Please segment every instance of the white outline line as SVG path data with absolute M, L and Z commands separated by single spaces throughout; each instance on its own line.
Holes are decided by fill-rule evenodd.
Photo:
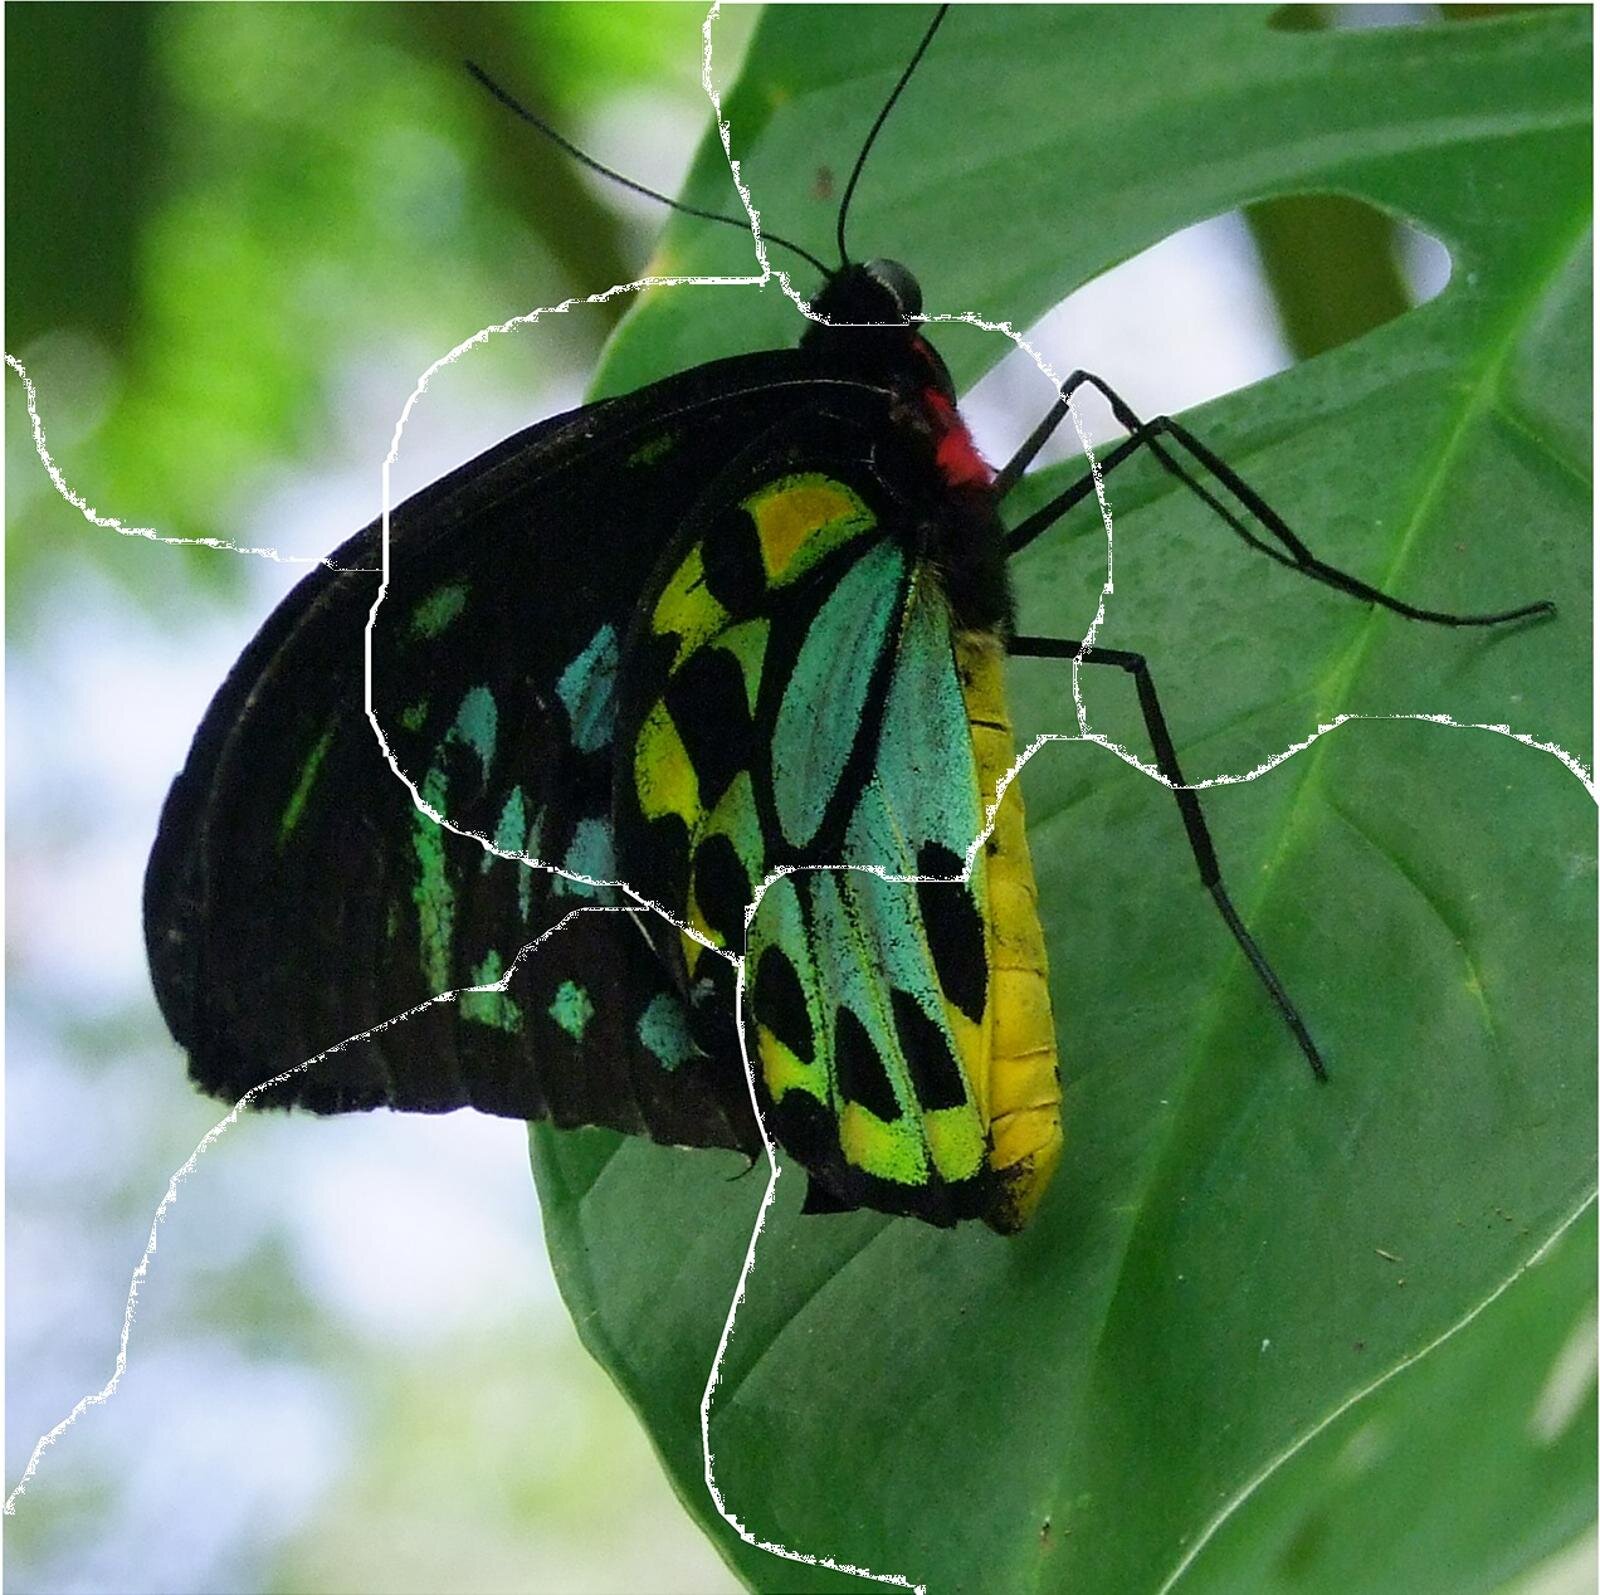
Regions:
M 1462 722 L 1447 714 L 1423 712 L 1343 712 L 1318 725 L 1310 735 L 1278 751 L 1244 773 L 1225 773 L 1190 782 L 1172 782 L 1158 769 L 1096 731 L 1081 735 L 1048 732 L 1037 735 L 998 784 L 996 802 L 1034 753 L 1051 742 L 1086 743 L 1101 746 L 1128 765 L 1169 790 L 1199 791 L 1215 787 L 1246 784 L 1309 748 L 1323 737 L 1352 722 L 1417 722 L 1497 734 L 1558 759 L 1581 783 L 1592 800 L 1600 801 L 1595 776 L 1583 762 L 1556 743 L 1542 741 L 1502 723 Z
M 7 1516 L 14 1515 L 15 1505 L 34 1476 L 45 1451 L 91 1407 L 105 1403 L 115 1394 L 126 1368 L 129 1343 L 140 1289 L 158 1245 L 158 1231 L 169 1210 L 177 1202 L 179 1185 L 193 1172 L 201 1157 L 230 1129 L 253 1098 L 356 1044 L 399 1025 L 424 1012 L 474 993 L 504 992 L 526 957 L 583 913 L 632 912 L 615 905 L 584 905 L 568 911 L 561 919 L 521 947 L 502 975 L 493 981 L 465 986 L 438 993 L 349 1037 L 254 1086 L 200 1139 L 190 1156 L 170 1177 L 167 1191 L 155 1210 L 145 1250 L 131 1277 L 114 1371 L 104 1387 L 80 1399 L 67 1415 L 37 1441 L 22 1475 L 0 1509 Z
M 328 557 L 284 555 L 272 548 L 241 545 L 216 537 L 182 537 L 160 534 L 151 528 L 129 527 L 115 517 L 103 516 L 70 487 L 47 448 L 42 421 L 38 410 L 35 386 L 20 360 L 8 352 L 4 356 L 5 363 L 20 377 L 26 392 L 26 407 L 30 420 L 36 452 L 57 492 L 94 526 L 115 531 L 121 535 L 174 546 L 207 548 L 265 559 L 287 565 L 323 566 L 338 572 L 358 572 L 365 567 L 345 567 L 334 565 Z

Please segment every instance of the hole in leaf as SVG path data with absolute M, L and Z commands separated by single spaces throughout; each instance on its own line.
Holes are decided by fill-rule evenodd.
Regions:
M 1445 19 L 1445 5 L 1280 5 L 1267 20 L 1267 27 L 1273 27 L 1284 34 L 1318 34 L 1376 27 L 1428 27 Z M 1451 11 L 1500 10 L 1495 6 L 1449 6 Z
M 1279 7 L 1268 17 L 1268 26 L 1279 31 L 1294 32 L 1368 30 L 1382 28 L 1412 28 L 1488 20 L 1535 7 L 1517 4 L 1292 4 Z
M 1100 374 L 1143 417 L 1181 412 L 1236 391 L 1356 339 L 1440 294 L 1451 277 L 1451 256 L 1441 240 L 1351 195 L 1316 193 L 1275 198 L 1186 227 L 1084 285 L 1028 329 L 1027 338 L 1062 376 L 1081 368 Z M 1018 353 L 991 371 L 963 398 L 963 411 L 988 459 L 1002 462 L 1045 413 L 1049 395 L 1028 358 Z M 1082 389 L 1078 413 L 1093 443 L 1123 435 L 1104 402 Z M 1081 452 L 1075 429 L 1069 423 L 1058 430 L 1035 465 L 1071 457 Z

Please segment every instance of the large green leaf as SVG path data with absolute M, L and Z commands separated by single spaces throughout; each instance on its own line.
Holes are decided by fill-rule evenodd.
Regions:
M 1250 1484 L 1359 1395 L 1476 1312 L 1593 1190 L 1593 804 L 1558 759 L 1489 732 L 1404 721 L 1349 723 L 1263 778 L 1205 798 L 1235 896 L 1326 1048 L 1333 1081 L 1318 1089 L 1198 886 L 1170 795 L 1097 746 L 1049 746 L 1023 777 L 1046 923 L 1066 1091 L 1069 1156 L 1034 1226 L 1018 1240 L 859 1215 L 801 1219 L 799 1177 L 784 1178 L 728 1355 L 710 1431 L 728 1506 L 760 1538 L 952 1589 L 1156 1591 L 1220 1522 L 1185 1578 L 1220 1589 L 1315 1510 L 1326 1482 L 1309 1444 L 1259 1492 Z M 1582 10 L 1543 10 L 1468 24 L 1338 34 L 1275 31 L 1263 9 L 958 8 L 874 152 L 852 221 L 852 249 L 911 261 L 933 310 L 974 310 L 1024 326 L 1079 283 L 1193 220 L 1277 193 L 1337 190 L 1406 216 L 1450 245 L 1455 275 L 1441 298 L 1368 336 L 1190 418 L 1331 560 L 1420 603 L 1480 610 L 1553 595 L 1560 620 L 1503 634 L 1440 631 L 1368 609 L 1254 556 L 1156 471 L 1132 464 L 1107 479 L 1116 527 L 1116 590 L 1101 639 L 1149 654 L 1190 779 L 1249 769 L 1339 712 L 1428 712 L 1508 725 L 1588 759 L 1589 20 Z M 756 1588 L 859 1588 L 854 1580 L 744 1546 L 715 1514 L 702 1480 L 697 1409 L 763 1186 L 733 1158 L 536 1128 L 535 1162 L 551 1249 L 580 1333 L 643 1415 L 685 1500 Z M 1558 1548 L 1593 1502 L 1592 1449 L 1535 1468 L 1488 1404 L 1481 1425 L 1438 1425 L 1419 1468 L 1446 1509 L 1418 1517 L 1335 1514 L 1295 1543 L 1294 1588 L 1388 1589 L 1403 1546 L 1406 1590 L 1489 1589 Z M 840 175 L 921 24 L 914 11 L 780 9 L 766 17 L 727 105 L 744 175 L 771 225 L 825 254 L 835 202 L 817 197 L 819 167 Z M 792 342 L 798 323 L 777 290 L 695 287 L 652 292 L 616 339 L 602 385 L 623 388 L 716 353 Z M 1093 511 L 1077 513 L 1017 561 L 1024 626 L 1081 635 L 1105 572 L 1104 534 Z M 1074 729 L 1066 673 L 1033 661 L 1012 669 L 1013 706 L 1024 732 Z M 669 271 L 749 271 L 738 232 L 674 222 L 656 260 Z M 1495 1538 L 1446 1543 L 1493 1469 L 1516 1470 L 1523 1511 Z M 1084 672 L 1095 726 L 1143 751 L 1128 682 Z M 1010 346 L 959 328 L 939 340 L 964 385 Z M 1502 1349 L 1460 1354 L 1450 1400 L 1497 1387 Z M 731 203 L 720 152 L 707 145 L 688 190 L 698 204 Z M 1424 1357 L 1380 1397 L 1428 1404 Z M 1074 476 L 1069 466 L 1026 485 L 1029 504 Z M 1572 1325 L 1571 1291 L 1540 1320 Z

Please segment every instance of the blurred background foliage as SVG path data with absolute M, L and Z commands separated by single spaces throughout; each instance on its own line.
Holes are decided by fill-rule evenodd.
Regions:
M 396 414 L 424 365 L 482 324 L 636 276 L 660 222 L 655 209 L 584 174 L 496 106 L 459 66 L 470 55 L 604 158 L 672 191 L 709 115 L 699 84 L 701 5 L 564 5 L 37 5 L 7 16 L 7 345 L 36 382 L 50 446 L 73 488 L 125 524 L 319 554 L 377 512 L 379 463 Z M 458 1115 L 445 1122 L 242 1123 L 183 1190 L 145 1292 L 125 1384 L 56 1447 L 6 1527 L 6 1587 L 42 1590 L 712 1590 L 737 1586 L 672 1496 L 638 1424 L 575 1339 L 548 1275 L 521 1127 Z M 166 1179 L 222 1111 L 193 1092 L 151 1001 L 138 930 L 138 882 L 163 793 L 212 689 L 297 568 L 128 539 L 91 527 L 56 495 L 35 458 L 19 381 L 7 373 L 10 769 L 7 1489 L 16 1483 L 36 1437 L 110 1375 L 126 1286 Z M 447 464 L 577 399 L 618 307 L 605 305 L 486 355 Z M 719 68 L 731 76 L 754 14 L 735 12 L 719 31 Z M 422 438 L 417 480 L 441 468 Z
M 603 160 L 674 192 L 709 119 L 699 81 L 701 5 L 53 5 L 8 9 L 6 348 L 29 368 L 56 461 L 79 494 L 129 525 L 320 555 L 379 510 L 378 462 L 420 370 L 482 325 L 635 277 L 661 224 L 657 208 L 592 179 L 508 117 L 459 68 L 470 56 Z M 61 1440 L 6 1528 L 6 1586 L 14 1591 L 708 1590 L 737 1587 L 673 1497 L 635 1420 L 575 1340 L 549 1277 L 520 1127 L 456 1114 L 449 1121 L 243 1122 L 201 1167 L 164 1229 L 120 1394 Z M 164 791 L 213 688 L 297 569 L 208 551 L 155 546 L 88 526 L 39 469 L 16 378 L 7 375 L 8 839 L 7 1483 L 14 1486 L 36 1437 L 109 1375 L 127 1282 L 164 1183 L 219 1113 L 190 1090 L 149 996 L 138 923 L 139 880 Z M 1238 383 L 1349 340 L 1416 301 L 1391 221 L 1323 195 L 1254 209 L 1189 261 L 1189 278 L 1253 272 L 1249 312 L 1228 336 L 1250 352 Z M 578 310 L 474 355 L 472 378 L 408 432 L 397 497 L 519 427 L 577 401 L 621 303 Z M 1169 342 L 1160 352 L 1099 361 L 1133 397 L 1152 370 L 1174 390 L 1216 376 L 1218 355 Z M 730 6 L 717 29 L 717 79 L 730 84 L 757 14 Z M 1319 6 L 1294 12 L 1295 27 L 1352 21 Z M 1149 317 L 1148 282 L 1120 324 Z
M 674 187 L 703 121 L 696 6 L 29 6 L 9 29 L 7 334 L 12 352 L 31 351 L 72 441 L 93 437 L 95 465 L 126 513 L 182 536 L 245 516 L 271 459 L 314 463 L 349 432 L 349 397 L 329 374 L 387 344 L 408 381 L 439 347 L 507 312 L 634 276 L 659 220 L 654 209 L 594 180 L 506 115 L 460 68 L 469 55 L 514 83 L 517 92 L 578 138 L 647 181 Z M 620 307 L 610 304 L 540 340 L 539 363 L 581 378 Z M 34 521 L 9 545 L 14 575 L 25 582 L 52 539 Z M 242 581 L 233 561 L 201 559 L 198 580 Z M 749 14 L 735 12 L 724 32 L 735 53 Z

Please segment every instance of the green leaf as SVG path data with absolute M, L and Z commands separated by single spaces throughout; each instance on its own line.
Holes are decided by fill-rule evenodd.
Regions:
M 1230 1595 L 1244 1589 L 1260 1595 L 1338 1595 L 1355 1589 L 1509 1590 L 1518 1570 L 1562 1563 L 1576 1545 L 1576 1578 L 1547 1590 L 1592 1588 L 1594 1554 L 1584 1532 L 1593 1522 L 1595 1436 L 1594 1371 L 1596 1236 L 1593 1209 L 1471 1323 L 1317 1432 L 1265 1482 L 1247 1512 L 1228 1519 L 1198 1554 L 1181 1587 L 1191 1595 Z M 1440 1459 L 1455 1459 L 1441 1481 Z
M 1234 896 L 1328 1053 L 1332 1083 L 1317 1087 L 1199 886 L 1170 795 L 1100 747 L 1048 746 L 1022 779 L 1047 931 L 1066 1094 L 1068 1157 L 1033 1227 L 1014 1241 L 863 1214 L 801 1219 L 799 1171 L 783 1177 L 713 1404 L 712 1442 L 728 1507 L 759 1538 L 951 1589 L 1159 1590 L 1214 1528 L 1184 1585 L 1232 1589 L 1227 1569 L 1263 1569 L 1294 1589 L 1392 1589 L 1387 1557 L 1405 1545 L 1408 1591 L 1492 1590 L 1561 1546 L 1593 1502 L 1592 1446 L 1534 1468 L 1495 1399 L 1523 1342 L 1491 1331 L 1491 1311 L 1530 1314 L 1529 1342 L 1558 1345 L 1574 1318 L 1570 1290 L 1540 1308 L 1527 1281 L 1371 1398 L 1372 1412 L 1414 1409 L 1402 1487 L 1434 1504 L 1413 1520 L 1330 1509 L 1322 1445 L 1359 1432 L 1373 1384 L 1467 1321 L 1586 1201 L 1594 1181 L 1594 810 L 1583 783 L 1557 758 L 1493 733 L 1406 721 L 1347 723 L 1263 778 L 1204 798 Z M 1346 192 L 1407 218 L 1449 244 L 1455 275 L 1444 295 L 1354 343 L 1196 413 L 1190 422 L 1331 561 L 1422 605 L 1478 611 L 1554 596 L 1560 619 L 1499 634 L 1431 628 L 1377 612 L 1259 558 L 1154 468 L 1133 462 L 1106 479 L 1116 535 L 1116 587 L 1099 640 L 1149 655 L 1189 779 L 1249 770 L 1339 713 L 1428 712 L 1505 725 L 1589 760 L 1589 15 L 1545 8 L 1470 25 L 1291 34 L 1254 8 L 982 8 L 956 9 L 874 151 L 851 220 L 852 250 L 911 262 L 932 311 L 970 309 L 1024 328 L 1078 284 L 1190 222 L 1275 193 Z M 732 1157 L 536 1127 L 535 1167 L 558 1278 L 584 1339 L 642 1414 L 683 1497 L 752 1587 L 799 1591 L 863 1586 L 742 1544 L 715 1513 L 704 1485 L 697 1413 L 765 1180 Z M 743 174 L 769 223 L 827 258 L 835 200 L 818 198 L 820 167 L 841 178 L 922 22 L 906 9 L 779 9 L 765 17 L 727 106 Z M 793 308 L 771 287 L 672 288 L 647 294 L 615 340 L 601 385 L 613 392 L 721 353 L 793 342 Z M 1092 508 L 1074 513 L 1016 562 L 1023 628 L 1082 636 L 1105 576 L 1104 532 Z M 748 240 L 675 218 L 654 263 L 661 271 L 751 271 Z M 1019 732 L 1075 730 L 1067 673 L 1033 661 L 1010 672 Z M 1086 669 L 1082 687 L 1094 726 L 1139 753 L 1147 747 L 1126 678 Z M 937 335 L 963 387 L 1010 346 L 964 327 Z M 695 204 L 733 203 L 720 153 L 708 142 L 687 191 Z M 1462 1529 L 1498 1481 L 1522 1507 L 1493 1534 Z M 1070 465 L 1025 483 L 1019 514 L 1077 477 Z M 1322 1506 L 1320 1539 L 1273 1561 Z M 1447 1398 L 1484 1422 L 1425 1422 Z M 1377 1460 L 1363 1488 L 1379 1500 L 1391 1464 Z M 1316 1434 L 1262 1489 L 1251 1481 Z

